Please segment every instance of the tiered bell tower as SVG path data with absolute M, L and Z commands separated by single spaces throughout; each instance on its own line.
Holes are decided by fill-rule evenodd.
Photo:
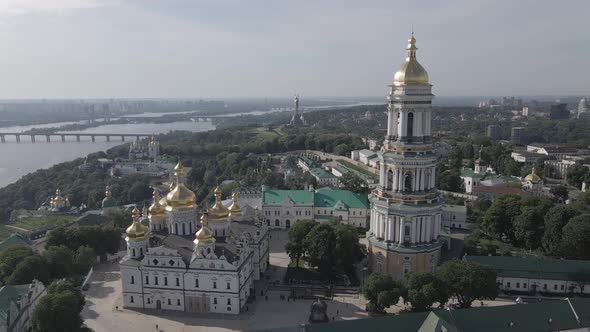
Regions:
M 441 203 L 435 187 L 435 174 L 436 156 L 433 151 L 431 128 L 432 109 L 431 104 L 433 96 L 427 72 L 416 60 L 416 40 L 413 35 L 408 41 L 406 60 L 395 74 L 387 98 L 387 133 L 382 150 L 379 154 L 381 164 L 379 186 L 371 195 L 370 229 L 367 235 L 369 243 L 370 264 L 373 271 L 389 273 L 400 279 L 409 272 L 424 272 L 433 271 L 440 259 L 441 244 L 439 240 L 441 233 Z

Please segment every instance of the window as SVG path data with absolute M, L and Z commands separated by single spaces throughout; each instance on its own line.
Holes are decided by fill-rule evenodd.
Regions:
M 404 228 L 404 235 L 406 236 L 410 236 L 411 229 L 409 225 L 406 225 Z
M 145 284 L 149 284 L 149 276 L 146 276 L 145 279 Z
M 148 305 L 149 304 L 151 304 L 151 300 L 149 297 L 147 300 Z
M 516 284 L 516 288 L 520 288 L 520 284 L 518 281 Z
M 557 285 L 554 285 L 554 290 L 557 290 Z
M 154 284 L 157 285 L 158 285 L 158 279 L 157 275 L 154 279 Z
M 507 288 L 510 288 L 511 287 L 511 283 L 509 282 L 507 282 Z
M 213 304 L 217 304 L 217 298 L 213 298 Z
M 231 289 L 229 281 L 226 285 L 226 289 L 229 289 L 227 290 Z
M 195 279 L 195 288 L 198 288 L 199 286 L 199 279 Z
M 136 252 L 134 247 L 132 250 L 132 254 L 135 258 L 136 255 Z
M 171 299 L 168 299 L 167 301 L 168 305 L 171 305 Z
M 140 248 L 140 256 L 143 256 L 143 248 Z
M 134 276 L 131 276 L 131 280 L 130 283 L 133 284 L 135 283 Z
M 181 303 L 180 299 L 177 299 L 177 306 L 180 306 L 181 304 Z
M 547 290 L 547 284 L 544 284 L 543 289 L 546 290 Z
M 412 177 L 412 173 L 408 172 L 405 175 L 404 186 L 404 190 L 407 191 L 412 191 L 412 184 L 413 180 Z
M 167 277 L 164 277 L 164 285 L 168 286 L 166 285 L 168 285 L 168 281 Z
M 527 289 L 525 288 L 527 288 L 527 284 L 525 283 L 523 283 L 523 288 Z
M 176 278 L 176 286 L 180 286 L 179 279 L 180 278 Z
M 410 112 L 407 117 L 407 135 L 408 137 L 412 137 L 413 135 L 413 130 L 414 114 Z
M 229 297 L 227 300 L 227 305 L 231 305 L 231 300 Z
M 215 280 L 213 283 L 213 289 L 217 289 L 217 284 Z
M 130 303 L 134 303 L 134 297 L 132 296 L 130 296 Z
M 560 289 L 563 291 L 564 289 L 564 285 L 562 284 Z

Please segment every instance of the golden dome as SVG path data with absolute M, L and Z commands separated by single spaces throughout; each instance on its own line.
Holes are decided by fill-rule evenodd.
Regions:
M 241 209 L 238 204 L 237 201 L 237 195 L 234 191 L 232 194 L 232 202 L 228 209 L 229 211 L 229 215 L 230 217 L 239 216 L 241 215 Z
M 135 207 L 132 212 L 132 216 L 133 220 L 132 224 L 125 230 L 127 235 L 126 240 L 132 240 L 136 241 L 145 239 L 149 231 L 147 227 L 141 224 L 140 220 L 141 214 L 139 210 Z
M 200 230 L 196 232 L 196 238 L 194 242 L 196 244 L 211 244 L 215 243 L 215 237 L 214 239 L 213 234 L 211 231 L 208 227 L 208 218 L 206 214 L 201 215 L 201 226 Z
M 176 184 L 172 190 L 167 194 L 166 199 L 167 203 L 166 210 L 171 211 L 180 208 L 194 208 L 196 200 L 196 197 L 194 193 L 184 185 L 184 169 L 180 160 L 174 168 L 175 172 Z
M 161 201 L 158 190 L 154 188 L 153 195 L 152 203 L 149 208 L 149 215 L 152 216 L 164 216 L 165 210 L 164 206 L 162 206 Z
M 229 210 L 225 207 L 223 205 L 221 201 L 221 197 L 222 193 L 220 188 L 216 187 L 214 191 L 215 201 L 214 205 L 209 209 L 209 215 L 213 220 L 217 220 L 225 218 L 227 218 L 229 214 Z
M 535 172 L 535 168 L 533 167 L 530 174 L 529 174 L 525 177 L 525 181 L 529 181 L 533 183 L 537 183 L 541 181 L 541 179 Z
M 416 53 L 417 47 L 415 46 L 416 40 L 412 34 L 411 38 L 408 41 L 407 51 L 407 55 L 405 63 L 398 69 L 394 75 L 393 81 L 393 85 L 397 86 L 410 85 L 429 85 L 429 79 L 428 75 L 426 71 L 419 63 L 416 58 Z

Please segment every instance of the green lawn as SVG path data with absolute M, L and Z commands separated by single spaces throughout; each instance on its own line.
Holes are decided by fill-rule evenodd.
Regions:
M 14 232 L 8 228 L 4 225 L 0 225 L 0 241 L 4 241 L 6 239 Z
M 68 216 L 48 215 L 50 216 L 33 217 L 21 219 L 10 225 L 28 230 L 33 230 L 48 224 L 59 225 L 63 225 L 71 222 L 77 218 L 74 216 Z
M 257 134 L 257 138 L 264 139 L 272 139 L 281 135 L 278 133 L 274 130 L 269 131 L 267 128 L 263 127 L 259 127 L 255 129 L 255 131 Z

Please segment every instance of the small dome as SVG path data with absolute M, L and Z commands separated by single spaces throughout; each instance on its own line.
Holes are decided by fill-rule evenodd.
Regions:
M 214 205 L 208 211 L 209 215 L 213 220 L 214 221 L 227 218 L 229 214 L 229 210 L 224 206 L 223 205 L 221 201 L 221 197 L 222 193 L 220 188 L 216 187 L 214 191 L 215 201 Z
M 535 173 L 535 169 L 533 166 L 531 173 L 529 174 L 525 177 L 525 181 L 529 181 L 533 183 L 537 183 L 541 181 L 541 178 Z
M 214 239 L 213 234 L 211 231 L 208 227 L 208 218 L 206 214 L 201 215 L 201 226 L 200 230 L 196 232 L 196 238 L 194 242 L 196 244 L 211 244 L 215 243 L 215 237 Z
M 165 210 L 164 206 L 162 206 L 161 201 L 158 190 L 154 188 L 153 194 L 152 203 L 149 207 L 149 215 L 152 216 L 164 216 Z
M 108 208 L 116 206 L 116 202 L 114 198 L 113 199 L 112 194 L 110 186 L 107 186 L 106 189 L 105 193 L 105 197 L 102 201 L 102 203 L 101 205 L 103 209 L 106 208 Z
M 234 193 L 232 193 L 232 202 L 228 209 L 229 211 L 229 216 L 232 217 L 236 217 L 241 215 L 241 209 L 238 204 L 237 201 L 237 195 L 234 191 Z
M 133 220 L 132 224 L 125 230 L 127 235 L 126 240 L 131 241 L 129 240 L 137 241 L 145 239 L 148 233 L 149 229 L 145 226 L 141 224 L 140 220 L 141 214 L 139 210 L 135 207 L 132 212 L 132 216 Z
M 184 185 L 184 169 L 181 162 L 179 161 L 173 170 L 175 170 L 176 184 L 172 190 L 167 194 L 166 199 L 167 205 L 166 210 L 171 211 L 175 209 L 182 208 L 194 208 L 196 201 L 196 197 L 194 193 Z
M 405 63 L 395 72 L 393 80 L 393 85 L 397 86 L 410 85 L 429 85 L 429 78 L 427 73 L 425 69 L 419 63 L 416 58 L 416 53 L 417 47 L 415 46 L 416 40 L 413 36 L 408 40 L 408 44 L 407 48 L 406 48 L 408 52 Z

